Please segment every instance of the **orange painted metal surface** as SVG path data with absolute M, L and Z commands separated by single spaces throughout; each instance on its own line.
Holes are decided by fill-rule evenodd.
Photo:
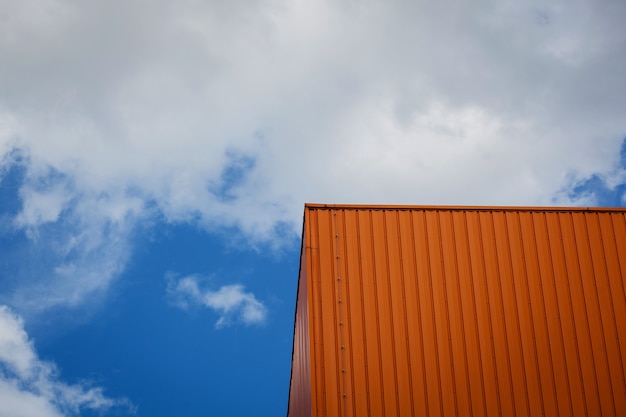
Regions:
M 626 415 L 626 210 L 499 207 L 326 206 L 308 204 L 305 210 L 301 272 L 297 306 L 289 416 L 534 416 Z
M 311 388 L 310 355 L 309 346 L 310 342 L 309 331 L 307 280 L 306 262 L 307 258 L 305 249 L 306 239 L 303 237 L 301 253 L 300 268 L 296 306 L 296 314 L 294 326 L 294 336 L 292 358 L 292 367 L 288 408 L 288 416 L 293 417 L 311 417 Z

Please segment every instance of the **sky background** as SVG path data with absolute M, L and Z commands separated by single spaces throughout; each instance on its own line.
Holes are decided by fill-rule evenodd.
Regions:
M 488 1 L 316 0 L 152 1 L 0 0 L 0 417 L 117 416 L 281 416 L 286 415 L 303 203 L 622 206 L 626 205 L 626 4 L 623 0 Z

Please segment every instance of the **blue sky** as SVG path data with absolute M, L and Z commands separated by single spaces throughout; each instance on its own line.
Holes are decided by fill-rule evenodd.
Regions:
M 0 2 L 0 417 L 117 416 L 274 416 L 286 414 L 303 203 L 625 206 L 626 200 L 626 47 L 626 3 L 620 0 L 455 2 L 258 0 L 225 2 L 25 0 Z

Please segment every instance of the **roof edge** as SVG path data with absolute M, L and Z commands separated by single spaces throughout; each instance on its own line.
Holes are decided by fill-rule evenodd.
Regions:
M 305 203 L 305 210 L 328 209 L 333 209 L 362 210 L 366 209 L 379 210 L 415 210 L 476 211 L 546 211 L 570 212 L 574 211 L 579 212 L 626 212 L 626 207 L 576 207 L 554 206 L 479 206 L 447 205 L 394 205 L 372 204 L 335 204 L 313 203 Z

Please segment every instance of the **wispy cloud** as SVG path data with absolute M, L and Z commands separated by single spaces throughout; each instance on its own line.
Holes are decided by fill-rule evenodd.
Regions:
M 219 328 L 235 323 L 242 323 L 247 325 L 264 323 L 267 315 L 267 307 L 250 292 L 246 292 L 244 286 L 237 284 L 223 286 L 216 290 L 206 289 L 206 280 L 197 275 L 191 275 L 178 279 L 174 273 L 168 273 L 166 277 L 167 283 L 167 294 L 171 302 L 179 308 L 186 309 L 195 306 L 202 306 L 212 310 L 220 316 L 214 327 Z
M 591 175 L 582 177 L 577 177 L 573 175 L 567 186 L 555 197 L 555 202 L 574 202 L 578 205 L 585 206 L 593 206 L 597 205 L 615 207 L 626 206 L 626 140 L 623 141 L 619 159 L 613 164 L 613 168 L 602 173 L 595 173 Z
M 24 235 L 26 239 L 15 239 L 5 253 L 4 268 L 5 279 L 0 282 L 0 302 L 8 303 L 25 315 L 30 316 L 58 307 L 80 307 L 85 300 L 100 297 L 116 277 L 123 271 L 131 253 L 130 239 L 135 228 L 140 214 L 145 212 L 142 200 L 127 194 L 121 195 L 80 189 L 76 186 L 73 178 L 54 170 L 48 170 L 40 176 L 32 174 L 27 169 L 16 196 L 4 189 L 1 196 L 8 200 L 19 197 L 22 201 L 21 209 L 9 225 L 4 224 L 5 235 Z M 13 175 L 28 162 L 19 158 L 7 175 Z M 13 274 L 17 279 L 8 279 Z
M 15 417 L 58 417 L 79 415 L 81 410 L 88 409 L 103 412 L 114 407 L 122 407 L 130 413 L 134 413 L 134 408 L 126 399 L 114 399 L 106 396 L 102 388 L 88 385 L 68 384 L 61 381 L 58 371 L 53 363 L 39 359 L 32 342 L 25 331 L 22 319 L 5 306 L 0 305 L 0 402 L 1 406 L 0 415 Z

